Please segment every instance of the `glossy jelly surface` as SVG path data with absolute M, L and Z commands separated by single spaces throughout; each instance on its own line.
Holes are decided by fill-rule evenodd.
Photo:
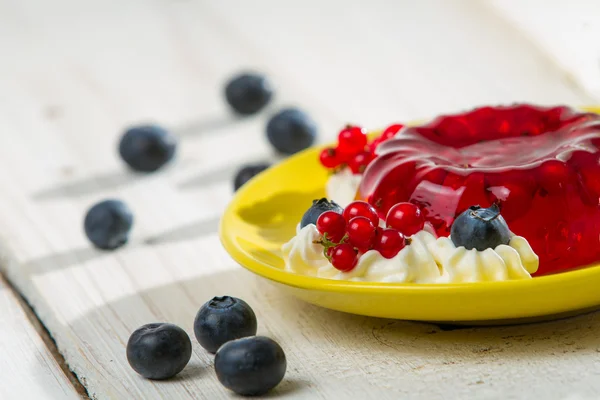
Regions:
M 515 105 L 506 107 L 482 107 L 466 113 L 439 117 L 426 125 L 404 128 L 393 138 L 381 144 L 377 149 L 378 156 L 366 169 L 360 188 L 360 197 L 370 202 L 383 218 L 395 203 L 409 201 L 422 207 L 426 220 L 431 223 L 439 235 L 448 236 L 455 217 L 472 205 L 488 207 L 493 203 L 497 203 L 512 232 L 526 238 L 540 258 L 539 275 L 585 265 L 600 260 L 600 116 L 592 113 L 581 113 L 567 107 L 539 107 L 528 105 Z

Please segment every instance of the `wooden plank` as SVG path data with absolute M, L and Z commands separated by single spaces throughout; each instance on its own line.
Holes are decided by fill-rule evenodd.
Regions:
M 0 276 L 0 352 L 2 356 L 0 360 L 0 369 L 2 373 L 0 380 L 0 398 L 8 400 L 27 399 L 77 399 L 86 392 L 78 393 L 56 360 L 54 355 L 41 337 L 34 324 L 23 309 L 17 296 Z
M 575 0 L 567 2 L 552 0 L 488 0 L 488 3 L 497 9 L 503 17 L 510 21 L 544 52 L 554 63 L 565 71 L 566 76 L 574 81 L 595 97 L 600 97 L 600 2 L 592 0 Z
M 56 340 L 58 347 L 94 399 L 217 399 L 231 396 L 215 380 L 211 357 L 195 344 L 191 364 L 178 378 L 165 383 L 141 380 L 126 364 L 124 346 L 131 331 L 149 321 L 171 321 L 191 333 L 194 314 L 203 302 L 215 295 L 229 294 L 244 298 L 257 310 L 260 333 L 274 337 L 285 348 L 289 363 L 288 375 L 276 393 L 292 398 L 412 398 L 519 397 L 560 398 L 573 393 L 596 396 L 600 393 L 597 332 L 600 321 L 596 314 L 566 321 L 525 327 L 444 331 L 432 325 L 364 318 L 320 309 L 290 298 L 241 269 L 222 251 L 216 232 L 217 219 L 231 196 L 231 177 L 236 166 L 245 160 L 273 157 L 262 133 L 268 114 L 281 105 L 296 104 L 306 108 L 320 124 L 322 141 L 331 139 L 337 128 L 350 120 L 371 127 L 487 103 L 522 101 L 581 104 L 592 101 L 530 44 L 491 11 L 475 2 L 397 1 L 347 1 L 162 2 L 130 1 L 25 0 L 0 3 L 0 48 L 10 49 L 11 63 L 0 64 L 0 159 L 5 167 L 0 170 L 0 232 L 5 272 L 30 302 Z M 181 136 L 178 164 L 159 174 L 141 177 L 126 172 L 113 149 L 125 125 L 150 119 L 165 124 Z M 130 246 L 111 254 L 90 249 L 81 229 L 83 214 L 92 203 L 107 197 L 119 197 L 131 204 L 137 219 Z M 267 113 L 241 121 L 230 117 L 221 98 L 222 82 L 232 73 L 245 66 L 265 71 L 277 82 L 277 102 Z

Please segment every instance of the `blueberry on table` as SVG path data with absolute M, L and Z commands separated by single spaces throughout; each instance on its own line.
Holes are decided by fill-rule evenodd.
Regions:
M 128 239 L 133 223 L 133 214 L 127 205 L 120 200 L 110 199 L 96 204 L 88 211 L 84 221 L 84 229 L 87 236 L 94 246 L 101 249 L 108 250 L 112 250 L 118 248 L 127 243 Z
M 170 133 L 162 127 L 154 125 L 143 125 L 130 128 L 125 132 L 121 139 L 119 146 L 119 151 L 120 155 L 125 162 L 132 169 L 139 172 L 152 172 L 156 171 L 172 160 L 176 152 L 177 144 L 176 138 Z
M 253 396 L 265 394 L 279 384 L 285 375 L 287 364 L 285 355 L 280 345 L 268 337 L 254 336 L 231 341 L 222 346 L 218 351 L 215 358 L 215 371 L 220 382 L 227 388 L 238 394 L 246 396 Z
M 281 111 L 274 115 L 269 121 L 266 128 L 268 140 L 275 149 L 279 152 L 288 155 L 293 154 L 310 147 L 315 141 L 317 133 L 317 127 L 313 120 L 304 112 L 298 109 L 290 108 Z
M 500 214 L 500 209 L 495 204 L 488 208 L 482 208 L 479 206 L 472 206 L 457 217 L 451 227 L 451 240 L 457 247 L 464 246 L 467 250 L 476 249 L 479 251 L 483 251 L 488 248 L 494 248 L 499 245 L 503 244 L 507 245 L 510 240 L 510 231 L 504 219 Z
M 273 96 L 273 89 L 268 79 L 262 75 L 250 73 L 245 73 L 233 77 L 227 84 L 225 88 L 225 96 L 228 103 L 238 114 L 247 115 L 253 114 L 259 111 L 267 105 Z
M 132 333 L 128 341 L 126 350 L 128 362 L 133 369 L 145 378 L 158 380 L 171 378 L 183 370 L 190 360 L 192 352 L 192 345 L 189 337 L 185 331 L 176 325 L 165 323 L 151 323 L 140 327 Z
M 244 166 L 238 170 L 234 179 L 234 190 L 236 191 L 242 186 L 255 176 L 261 172 L 269 168 L 271 164 L 265 163 L 258 163 Z
M 327 211 L 332 211 L 336 212 L 340 214 L 344 211 L 343 208 L 336 203 L 325 198 L 322 198 L 317 200 L 313 200 L 312 206 L 306 211 L 301 220 L 300 227 L 303 228 L 308 225 L 312 224 L 316 225 L 317 220 L 321 214 Z
M 214 353 L 225 343 L 232 340 L 255 335 L 257 331 L 257 322 L 255 314 L 250 306 L 242 300 L 234 297 L 226 296 L 221 297 L 215 297 L 203 305 L 198 312 L 194 321 L 194 329 L 195 335 L 200 345 L 208 351 Z

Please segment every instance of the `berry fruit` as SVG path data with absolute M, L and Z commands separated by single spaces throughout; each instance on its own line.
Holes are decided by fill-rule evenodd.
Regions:
M 194 321 L 194 333 L 200 345 L 208 351 L 214 353 L 225 343 L 232 340 L 255 335 L 257 331 L 257 322 L 255 314 L 251 307 L 247 303 L 240 299 L 228 296 L 215 297 L 203 305 L 198 312 Z
M 130 231 L 133 224 L 133 214 L 127 205 L 123 202 L 119 200 L 105 200 L 93 206 L 88 212 L 84 221 L 84 229 L 88 238 L 95 247 L 106 250 L 112 250 L 120 247 L 127 243 Z
M 373 158 L 373 153 L 366 151 L 361 151 L 353 156 L 348 163 L 350 170 L 355 174 L 362 174 Z
M 143 326 L 134 331 L 129 338 L 126 349 L 127 359 L 130 365 L 134 370 L 145 378 L 158 380 L 171 378 L 183 370 L 190 360 L 192 352 L 192 345 L 189 337 L 185 331 L 176 325 L 165 323 L 152 323 Z
M 232 108 L 236 112 L 242 115 L 250 115 L 256 113 L 265 107 L 269 102 L 273 96 L 273 89 L 268 79 L 262 75 L 250 73 L 245 73 L 233 77 L 227 84 L 225 88 L 225 97 L 227 102 Z
M 130 128 L 125 132 L 121 139 L 119 146 L 119 152 L 121 157 L 128 166 L 132 169 L 139 172 L 153 172 L 159 169 L 172 160 L 176 153 L 177 141 L 173 135 L 163 128 L 155 125 L 143 125 Z
M 326 168 L 332 169 L 338 167 L 342 164 L 342 160 L 340 158 L 336 149 L 332 148 L 327 148 L 322 150 L 320 154 L 319 159 L 320 163 Z
M 272 146 L 279 152 L 288 155 L 296 153 L 312 146 L 315 141 L 317 133 L 317 127 L 313 120 L 305 113 L 299 109 L 289 108 L 281 111 L 274 115 L 269 121 L 266 128 L 267 137 Z
M 368 203 L 363 201 L 355 201 L 346 206 L 343 212 L 344 219 L 348 222 L 353 218 L 359 216 L 365 217 L 369 219 L 375 227 L 379 227 L 379 218 L 375 208 Z
M 393 206 L 389 211 L 386 218 L 386 225 L 389 227 L 397 230 L 406 236 L 410 236 L 418 232 L 423 229 L 425 221 L 420 209 L 415 204 L 403 202 L 405 203 L 399 203 Z
M 489 208 L 482 208 L 478 206 L 472 206 L 457 217 L 452 226 L 451 231 L 451 240 L 457 247 L 462 246 L 469 250 L 474 249 L 481 251 L 492 247 L 492 249 L 501 244 L 507 245 L 510 240 L 510 231 L 504 219 L 500 214 L 498 206 L 494 204 Z
M 354 126 L 348 126 L 341 131 L 338 136 L 338 148 L 341 153 L 350 155 L 354 155 L 364 150 L 367 143 L 367 139 L 366 132 L 362 128 Z
M 222 346 L 215 355 L 215 371 L 220 382 L 227 388 L 240 395 L 247 396 L 256 396 L 265 394 L 278 385 L 284 377 L 287 365 L 285 353 L 278 343 L 267 337 L 255 336 L 231 341 Z
M 329 254 L 331 258 L 331 262 L 334 267 L 339 270 L 343 272 L 348 272 L 352 270 L 356 265 L 358 261 L 358 254 L 352 245 L 347 243 L 343 243 L 333 247 L 333 250 Z
M 368 217 L 359 216 L 351 219 L 347 225 L 347 231 L 349 243 L 363 252 L 367 251 L 372 247 L 375 236 L 375 232 L 376 228 Z
M 318 200 L 313 200 L 312 206 L 306 211 L 301 220 L 300 228 L 304 228 L 306 226 L 310 224 L 317 225 L 317 220 L 321 214 L 327 211 L 333 211 L 340 214 L 344 211 L 336 202 L 330 201 L 325 198 L 322 198 Z
M 346 222 L 343 216 L 339 213 L 335 211 L 326 211 L 317 218 L 316 228 L 323 235 L 330 241 L 335 243 L 339 243 L 343 238 L 346 232 Z
M 405 125 L 399 124 L 393 124 L 389 126 L 382 132 L 381 138 L 380 136 L 382 142 L 390 139 L 394 137 L 404 126 Z
M 540 260 L 540 268 L 536 274 L 540 275 L 594 263 L 600 259 L 600 115 L 578 112 L 566 106 L 546 107 L 519 104 L 499 107 L 483 107 L 461 114 L 441 116 L 426 124 L 404 128 L 377 149 L 378 156 L 369 165 L 362 178 L 359 191 L 360 198 L 374 205 L 381 216 L 385 216 L 391 207 L 400 202 L 410 202 L 420 206 L 425 218 L 435 230 L 438 236 L 448 236 L 455 219 L 472 205 L 487 207 L 497 203 L 512 232 L 527 239 Z
M 234 191 L 236 191 L 242 186 L 255 176 L 269 168 L 271 165 L 267 163 L 258 163 L 256 164 L 247 165 L 238 170 L 234 179 Z
M 405 247 L 406 243 L 404 235 L 398 231 L 394 229 L 383 229 L 377 231 L 373 248 L 377 251 L 384 257 L 388 259 L 395 257 L 401 250 Z

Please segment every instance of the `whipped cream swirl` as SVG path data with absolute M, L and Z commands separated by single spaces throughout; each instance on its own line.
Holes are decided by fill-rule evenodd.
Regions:
M 437 238 L 431 233 L 425 230 L 419 232 L 411 237 L 411 242 L 394 257 L 386 260 L 378 251 L 371 250 L 361 255 L 355 268 L 349 272 L 342 272 L 334 268 L 323 253 L 323 246 L 314 242 L 320 240 L 320 235 L 315 225 L 310 224 L 298 231 L 297 235 L 284 245 L 282 249 L 288 271 L 305 275 L 331 279 L 361 281 L 409 283 L 449 283 L 495 281 L 518 279 L 529 279 L 538 268 L 539 260 L 524 237 L 512 236 L 508 245 L 502 245 L 481 251 L 475 249 L 469 250 L 463 247 L 456 247 L 448 237 Z
M 343 209 L 345 207 L 356 199 L 357 192 L 363 175 L 357 174 L 353 174 L 349 168 L 344 168 L 344 169 L 330 176 L 326 184 L 326 188 L 327 198 L 335 200 Z

